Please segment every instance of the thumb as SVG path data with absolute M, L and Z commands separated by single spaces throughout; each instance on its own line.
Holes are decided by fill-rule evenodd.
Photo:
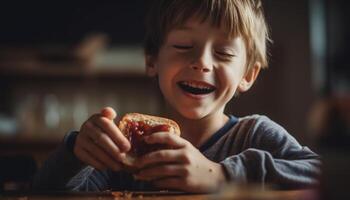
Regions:
M 111 120 L 114 120 L 115 119 L 117 115 L 114 109 L 110 107 L 106 107 L 102 109 L 100 113 L 102 116 L 106 117 Z

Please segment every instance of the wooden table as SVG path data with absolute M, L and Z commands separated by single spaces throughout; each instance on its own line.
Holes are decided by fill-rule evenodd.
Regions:
M 187 194 L 183 193 L 149 192 L 113 192 L 93 193 L 89 192 L 69 193 L 59 193 L 33 194 L 10 194 L 0 195 L 0 200 L 141 200 L 139 199 L 146 200 L 154 199 L 157 200 L 214 200 L 218 199 L 247 200 L 245 199 L 254 200 L 298 200 L 317 200 L 319 199 L 316 191 L 312 190 L 295 190 L 291 191 L 267 191 L 255 193 L 244 192 L 242 193 L 229 196 L 221 194 Z

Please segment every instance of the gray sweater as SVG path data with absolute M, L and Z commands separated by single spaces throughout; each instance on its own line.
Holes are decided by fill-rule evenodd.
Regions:
M 295 189 L 311 187 L 318 185 L 318 178 L 320 174 L 320 160 L 318 155 L 313 152 L 307 147 L 302 146 L 283 128 L 265 116 L 257 115 L 253 115 L 238 119 L 230 115 L 230 120 L 203 145 L 198 149 L 209 159 L 223 165 L 229 181 L 241 184 L 248 184 L 252 183 L 261 185 L 263 187 L 267 184 L 275 186 L 281 189 Z M 68 147 L 67 139 L 65 141 L 44 164 L 34 178 L 33 185 L 33 189 L 43 191 L 63 190 L 86 191 L 123 190 L 156 190 L 147 182 L 137 181 L 133 179 L 132 175 L 124 171 L 114 172 L 109 170 L 103 171 L 99 171 L 80 162 Z M 73 137 L 68 134 L 65 138 Z

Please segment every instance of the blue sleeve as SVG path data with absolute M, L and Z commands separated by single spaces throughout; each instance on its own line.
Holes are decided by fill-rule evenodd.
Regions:
M 319 156 L 306 147 L 301 146 L 292 136 L 279 125 L 264 117 L 264 118 L 256 120 L 255 124 L 250 128 L 248 132 L 244 133 L 244 141 L 246 148 L 240 153 L 227 158 L 221 162 L 226 170 L 229 180 L 245 184 L 246 183 L 257 183 L 263 187 L 267 184 L 283 189 L 294 189 L 312 187 L 318 185 L 318 179 L 320 175 L 320 166 L 321 164 Z
M 103 171 L 98 171 L 91 167 L 84 164 L 76 157 L 72 151 L 72 144 L 74 147 L 74 141 L 77 135 L 77 132 L 69 132 L 65 137 L 63 144 L 45 161 L 43 165 L 38 171 L 34 177 L 32 185 L 32 189 L 36 191 L 52 191 L 65 190 L 88 191 L 100 191 L 105 190 L 109 188 L 109 180 L 107 172 Z

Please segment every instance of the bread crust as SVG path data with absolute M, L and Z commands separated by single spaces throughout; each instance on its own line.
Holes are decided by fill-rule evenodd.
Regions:
M 169 125 L 170 129 L 170 132 L 180 136 L 181 133 L 178 124 L 174 121 L 166 118 L 155 116 L 137 113 L 127 113 L 129 114 L 125 114 L 122 119 L 119 123 L 118 127 L 125 136 L 128 136 L 125 130 L 127 130 L 126 129 L 128 122 L 133 121 L 142 121 L 152 126 L 161 125 Z
M 178 125 L 175 121 L 165 118 L 156 116 L 149 115 L 137 113 L 128 113 L 123 116 L 123 117 L 120 122 L 119 121 L 118 127 L 124 135 L 128 138 L 129 136 L 126 130 L 129 122 L 137 122 L 142 121 L 147 124 L 151 126 L 164 125 L 168 125 L 170 128 L 169 133 L 175 134 L 179 136 L 181 135 L 180 129 Z M 126 153 L 126 157 L 127 158 L 122 161 L 125 166 L 131 170 L 132 170 L 132 166 L 135 164 L 136 158 L 132 155 L 128 153 Z

